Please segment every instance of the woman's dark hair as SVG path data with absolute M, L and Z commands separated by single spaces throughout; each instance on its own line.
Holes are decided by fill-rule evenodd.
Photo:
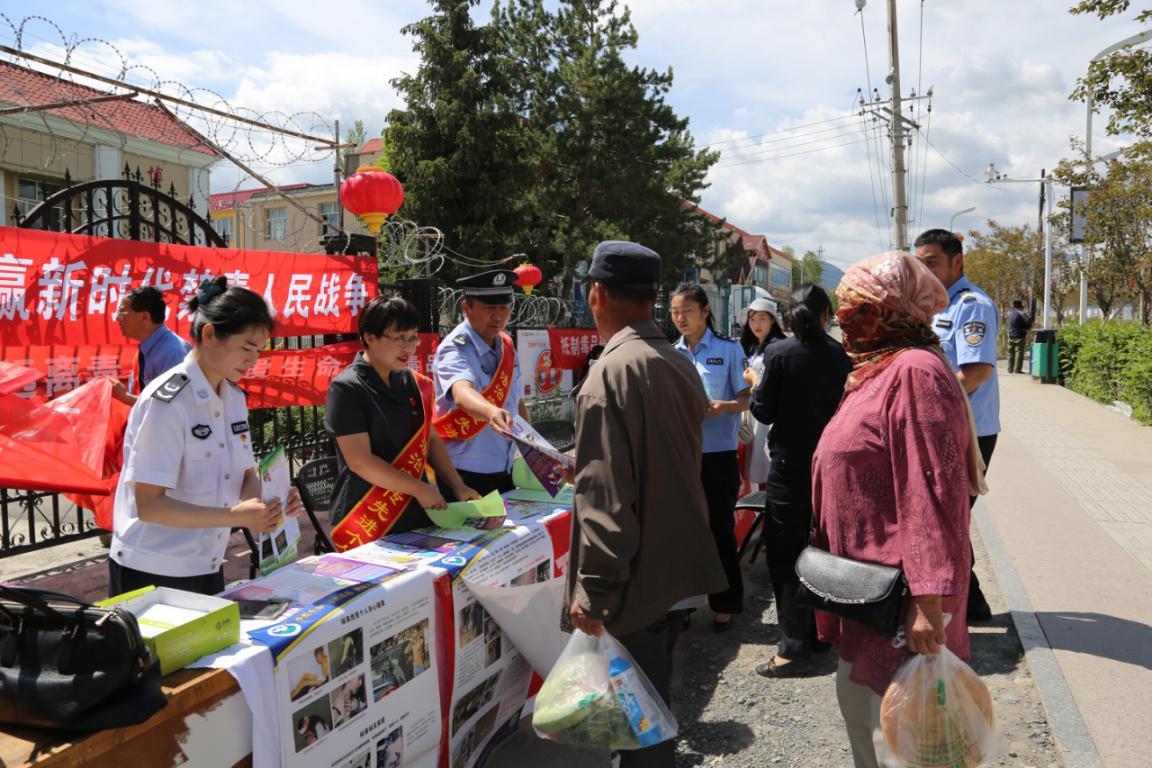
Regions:
M 778 319 L 775 315 L 771 315 L 773 319 L 773 323 L 768 335 L 762 343 L 750 329 L 750 324 L 746 321 L 741 330 L 740 343 L 746 355 L 750 356 L 757 353 L 774 340 L 786 338 L 785 334 Z
M 271 333 L 275 325 L 267 304 L 259 294 L 240 286 L 229 286 L 225 275 L 204 280 L 186 306 L 194 315 L 190 336 L 197 343 L 201 341 L 203 328 L 209 324 L 213 326 L 217 337 L 223 339 L 254 327 L 261 327 Z
M 825 313 L 831 313 L 831 302 L 828 295 L 821 286 L 805 282 L 792 293 L 793 305 L 789 313 L 790 327 L 796 339 L 802 343 L 811 343 L 820 339 L 825 333 L 823 320 Z
M 682 296 L 698 304 L 701 308 L 710 307 L 710 303 L 706 292 L 699 284 L 686 284 L 679 285 L 669 297 L 669 303 L 673 297 Z M 714 323 L 714 318 L 711 312 L 706 316 L 706 321 L 708 328 L 717 333 Z
M 362 342 L 367 346 L 365 336 L 369 334 L 379 337 L 390 327 L 398 331 L 405 331 L 418 328 L 420 324 L 419 311 L 409 300 L 397 295 L 386 295 L 382 294 L 370 300 L 360 315 L 359 324 L 359 334 Z

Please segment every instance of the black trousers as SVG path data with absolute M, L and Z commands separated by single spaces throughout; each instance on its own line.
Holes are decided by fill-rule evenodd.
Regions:
M 167 587 L 207 595 L 214 595 L 224 590 L 224 579 L 222 568 L 213 573 L 189 577 L 174 577 L 147 573 L 124 566 L 109 557 L 108 596 L 112 597 L 148 586 Z
M 666 704 L 670 706 L 670 693 L 673 653 L 687 611 L 671 611 L 659 620 L 645 628 L 616 638 L 632 656 L 640 670 L 644 672 Z M 623 750 L 619 751 L 621 768 L 675 768 L 676 739 L 671 739 L 646 749 L 634 750 Z
M 998 434 L 977 437 L 979 450 L 985 464 L 986 468 L 990 466 L 990 462 L 997 442 Z M 981 600 L 983 597 L 978 578 L 974 569 L 973 569 L 970 576 L 969 597 L 970 605 L 974 596 L 979 596 Z M 970 511 L 974 505 L 977 496 L 970 496 Z M 971 549 L 971 557 L 974 565 L 974 548 Z
M 498 473 L 479 473 L 462 470 L 457 470 L 464 484 L 478 492 L 481 496 L 485 496 L 493 491 L 503 493 L 515 489 L 511 473 L 506 472 Z M 438 477 L 437 482 L 438 487 L 445 500 L 451 502 L 458 500 L 449 487 Z
M 783 659 L 794 660 L 810 657 L 816 638 L 816 628 L 813 610 L 798 605 L 795 598 L 800 584 L 795 569 L 797 559 L 810 540 L 812 512 L 811 499 L 810 461 L 773 458 L 767 481 L 763 537 L 771 583 L 775 601 L 780 639 L 777 654 Z
M 725 591 L 709 595 L 709 605 L 714 612 L 734 614 L 742 612 L 743 600 L 743 585 L 735 534 L 735 505 L 738 497 L 740 481 L 737 451 L 730 451 L 703 453 L 701 477 L 708 507 L 709 523 L 729 586 Z

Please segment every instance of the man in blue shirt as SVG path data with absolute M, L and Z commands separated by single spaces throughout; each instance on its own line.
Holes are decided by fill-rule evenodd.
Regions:
M 933 318 L 933 327 L 940 339 L 941 345 L 971 403 L 980 451 L 986 466 L 990 463 L 1000 429 L 999 416 L 999 392 L 996 371 L 998 328 L 998 312 L 994 302 L 964 275 L 963 243 L 954 233 L 941 229 L 932 229 L 921 234 L 915 242 L 916 257 L 938 277 L 948 290 L 949 305 Z M 978 579 L 974 570 L 971 575 L 967 612 L 969 621 L 982 621 L 991 618 L 991 611 L 980 589 Z M 970 497 L 970 507 L 976 498 Z
M 465 320 L 445 336 L 436 350 L 433 367 L 436 396 L 436 413 L 438 417 L 458 409 L 465 421 L 474 420 L 484 423 L 480 430 L 469 437 L 454 437 L 440 429 L 450 457 L 465 484 L 483 496 L 494 490 L 505 492 L 514 488 L 511 473 L 516 444 L 506 435 L 512 430 L 514 413 L 529 421 L 528 411 L 523 401 L 523 386 L 514 351 L 504 331 L 509 321 L 516 275 L 512 270 L 498 269 L 457 280 L 465 295 L 461 305 Z M 510 385 L 501 399 L 489 385 L 510 370 Z M 456 500 L 452 490 L 442 485 L 441 492 L 448 501 Z
M 130 405 L 135 403 L 140 392 L 154 379 L 182 362 L 191 348 L 190 344 L 179 337 L 165 326 L 166 308 L 162 293 L 155 287 L 145 286 L 131 290 L 122 296 L 114 317 L 123 335 L 139 342 L 137 361 L 128 388 L 118 381 L 112 393 L 116 398 Z

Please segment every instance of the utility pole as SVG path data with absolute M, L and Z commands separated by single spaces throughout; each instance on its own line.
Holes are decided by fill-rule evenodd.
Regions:
M 902 122 L 897 19 L 896 0 L 888 0 L 887 6 L 890 70 L 887 81 L 891 89 L 891 99 L 890 106 L 892 118 L 893 194 L 896 244 L 897 250 L 908 250 L 906 186 L 905 182 L 906 172 L 904 160 L 904 131 Z

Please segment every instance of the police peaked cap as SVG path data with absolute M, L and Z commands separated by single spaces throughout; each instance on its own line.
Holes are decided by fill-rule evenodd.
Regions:
M 508 304 L 512 302 L 514 291 L 513 287 L 519 276 L 513 271 L 508 269 L 496 269 L 457 279 L 456 284 L 463 289 L 464 298 L 473 298 L 488 304 Z

